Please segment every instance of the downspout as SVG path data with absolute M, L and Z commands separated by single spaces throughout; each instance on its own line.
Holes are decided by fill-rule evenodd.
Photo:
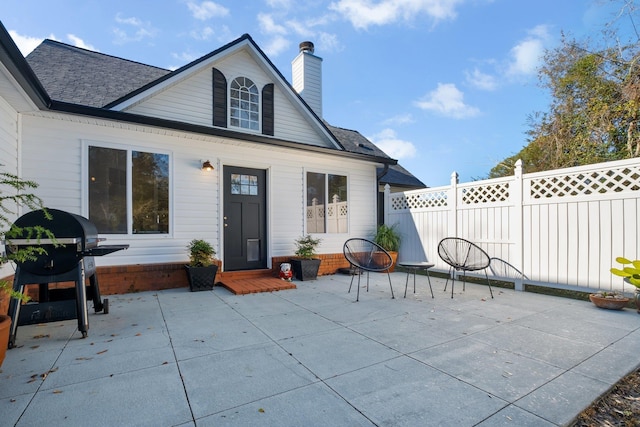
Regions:
M 377 182 L 379 186 L 379 184 L 380 179 L 382 179 L 388 172 L 389 168 L 389 164 L 385 162 L 383 170 L 378 176 L 377 174 Z
M 388 163 L 384 163 L 384 167 L 380 174 L 377 175 L 376 186 L 376 194 L 379 194 L 380 179 L 381 179 L 387 174 L 389 169 L 389 165 Z M 385 197 L 383 200 L 383 208 L 382 223 L 384 224 L 386 220 L 386 217 L 387 213 L 385 208 L 386 204 L 386 190 L 385 192 Z M 376 197 L 376 203 L 378 203 L 380 197 Z M 377 212 L 381 211 L 380 210 L 380 206 L 377 206 Z M 376 222 L 378 223 L 380 222 L 378 218 L 377 217 Z M 380 225 L 382 224 L 377 224 Z

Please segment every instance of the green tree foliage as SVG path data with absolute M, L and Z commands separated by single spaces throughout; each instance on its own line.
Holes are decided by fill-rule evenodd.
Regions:
M 560 46 L 546 53 L 539 74 L 541 85 L 550 91 L 552 99 L 548 112 L 534 114 L 529 120 L 528 143 L 520 152 L 502 161 L 490 171 L 489 178 L 512 175 L 516 159 L 522 159 L 524 171 L 531 172 L 569 167 L 640 156 L 640 37 L 635 29 L 636 6 L 633 0 L 625 0 L 621 4 L 619 17 L 603 30 L 600 44 L 587 41 L 581 42 L 563 35 Z M 631 24 L 632 30 L 625 33 L 633 35 L 626 44 L 621 42 L 620 28 L 614 25 L 621 24 L 623 17 L 626 24 Z

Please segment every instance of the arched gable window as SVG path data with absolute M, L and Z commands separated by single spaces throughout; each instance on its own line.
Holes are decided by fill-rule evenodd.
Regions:
M 274 135 L 274 104 L 275 88 L 273 83 L 268 83 L 262 88 L 262 92 L 259 97 L 255 84 L 249 78 L 236 78 L 228 88 L 226 76 L 219 70 L 213 67 L 212 81 L 213 85 L 212 92 L 213 96 L 212 103 L 212 126 L 226 128 L 230 125 L 240 128 L 245 128 L 251 130 L 261 130 L 264 135 Z M 235 98 L 231 110 L 227 108 L 229 101 Z M 227 93 L 231 90 L 232 92 L 228 99 Z M 261 105 L 261 113 L 257 106 Z M 247 95 L 244 101 L 243 93 Z M 258 104 L 259 98 L 261 98 L 261 104 Z
M 260 129 L 260 97 L 258 88 L 249 78 L 243 77 L 238 77 L 231 82 L 229 99 L 230 103 L 229 118 L 230 116 L 230 126 L 259 131 Z

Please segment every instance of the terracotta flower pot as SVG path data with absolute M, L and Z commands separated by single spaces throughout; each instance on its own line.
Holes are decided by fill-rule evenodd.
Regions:
M 597 307 L 601 308 L 617 310 L 623 309 L 627 305 L 630 300 L 629 298 L 609 298 L 596 294 L 590 294 L 589 298 Z
M 11 317 L 4 315 L 0 315 L 0 366 L 1 366 L 5 358 L 7 347 L 8 349 L 8 343 L 9 339 L 11 322 Z

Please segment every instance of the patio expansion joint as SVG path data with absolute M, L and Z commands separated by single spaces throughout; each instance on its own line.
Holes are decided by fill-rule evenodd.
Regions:
M 50 369 L 47 370 L 46 373 L 41 374 L 39 378 L 42 378 L 35 391 L 27 393 L 24 393 L 24 395 L 32 394 L 28 402 L 25 406 L 23 410 L 18 417 L 15 424 L 17 425 L 25 414 L 29 408 L 32 404 L 34 399 L 41 390 L 46 389 L 44 386 L 47 377 L 49 373 L 56 369 L 56 365 L 70 341 L 71 337 L 70 337 L 65 340 L 64 345 L 53 362 Z M 41 377 L 44 375 L 44 378 Z
M 154 293 L 155 300 L 157 303 L 164 327 L 164 331 L 166 329 L 174 360 L 173 361 L 175 364 L 178 371 L 184 394 L 189 408 L 189 412 L 191 416 L 191 420 L 195 422 L 195 418 L 192 405 L 187 390 L 180 364 L 178 360 L 172 337 L 170 331 L 160 299 L 158 293 Z
M 280 340 L 276 340 L 270 337 L 267 332 L 263 330 L 260 326 L 240 312 L 225 300 L 224 302 L 233 310 L 266 336 L 277 346 L 284 352 L 312 375 L 317 380 L 306 385 L 294 388 L 293 390 L 303 388 L 315 383 L 321 383 L 342 399 L 345 403 L 356 411 L 375 426 L 375 421 L 368 416 L 351 402 L 337 390 L 332 387 L 327 381 L 328 380 L 386 362 L 404 356 L 403 353 L 368 337 L 352 329 L 345 325 L 339 323 L 294 302 L 288 300 L 278 295 L 279 298 L 283 299 L 299 308 L 314 314 L 337 325 L 341 328 L 354 332 L 369 340 L 376 342 L 398 353 L 399 354 L 395 357 L 363 367 L 326 378 L 322 378 L 315 372 L 307 366 L 302 361 L 281 345 Z M 283 392 L 274 394 L 273 396 L 284 394 L 292 390 L 288 390 Z M 322 331 L 321 333 L 326 333 L 330 331 Z M 244 406 L 249 403 L 244 404 L 236 407 Z M 255 401 L 265 399 L 263 397 Z M 227 408 L 226 410 L 235 408 Z

